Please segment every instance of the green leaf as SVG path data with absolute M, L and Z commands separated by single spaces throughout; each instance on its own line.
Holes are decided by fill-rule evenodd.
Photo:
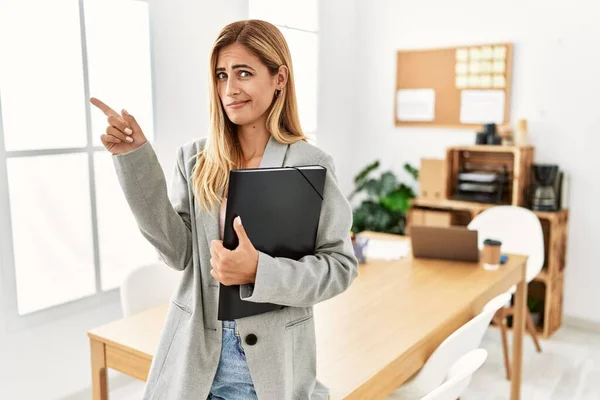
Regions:
M 373 179 L 369 179 L 369 180 L 365 182 L 364 187 L 368 194 L 375 197 L 379 197 L 379 195 L 381 191 L 381 183 L 379 180 Z
M 541 300 L 535 296 L 529 295 L 527 299 L 527 302 L 529 310 L 534 313 L 540 311 L 541 307 Z
M 409 173 L 413 178 L 416 181 L 418 181 L 419 177 L 419 170 L 415 168 L 408 163 L 405 163 L 403 167 L 405 171 Z
M 358 186 L 362 186 L 362 184 L 365 180 L 369 173 L 379 167 L 380 163 L 379 164 L 379 160 L 377 160 L 368 165 L 356 175 L 354 179 L 354 183 Z
M 407 194 L 410 198 L 412 198 L 416 197 L 416 195 L 413 189 L 403 183 L 401 183 L 398 188 L 398 190 L 403 192 Z
M 394 173 L 390 171 L 386 171 L 388 172 L 383 173 L 380 179 L 380 191 L 378 195 L 381 197 L 386 195 L 395 190 L 398 184 L 397 179 Z
M 381 203 L 385 208 L 391 212 L 399 212 L 403 214 L 407 212 L 410 207 L 410 200 L 415 197 L 411 190 L 409 191 L 399 188 L 380 200 Z
M 358 232 L 368 230 L 380 232 L 385 232 L 387 227 L 391 221 L 391 215 L 380 205 L 371 201 L 365 201 L 353 212 L 353 225 L 352 232 Z
M 387 233 L 398 234 L 403 235 L 405 232 L 405 220 L 404 216 L 400 215 L 396 215 L 396 217 L 393 224 L 387 228 Z

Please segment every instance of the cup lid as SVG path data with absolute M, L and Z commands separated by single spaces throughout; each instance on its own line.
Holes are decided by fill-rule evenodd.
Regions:
M 493 239 L 485 239 L 483 243 L 484 245 L 497 246 L 501 246 L 501 241 Z

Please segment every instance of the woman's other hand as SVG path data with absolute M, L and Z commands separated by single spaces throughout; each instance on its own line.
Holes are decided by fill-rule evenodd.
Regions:
M 239 239 L 238 247 L 234 250 L 225 249 L 221 240 L 213 240 L 210 245 L 211 261 L 211 275 L 218 281 L 226 286 L 247 284 L 255 282 L 258 263 L 258 252 L 254 247 L 246 233 L 244 228 L 241 223 L 241 218 L 238 216 L 234 221 L 234 228 Z

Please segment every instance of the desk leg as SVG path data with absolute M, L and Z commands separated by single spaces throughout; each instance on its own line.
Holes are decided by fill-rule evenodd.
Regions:
M 90 338 L 92 372 L 92 400 L 108 400 L 107 372 L 106 365 L 105 344 Z
M 522 351 L 526 312 L 527 284 L 525 278 L 525 268 L 523 268 L 521 280 L 517 286 L 517 290 L 515 295 L 513 329 L 513 352 L 511 374 L 511 400 L 520 400 L 521 388 L 522 366 Z

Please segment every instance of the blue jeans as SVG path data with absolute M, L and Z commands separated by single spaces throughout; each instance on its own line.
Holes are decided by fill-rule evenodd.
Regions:
M 241 345 L 241 338 L 237 330 L 235 321 L 222 321 L 222 346 L 219 364 L 211 389 L 208 400 L 257 400 L 257 396 L 254 387 L 247 363 L 245 354 Z

